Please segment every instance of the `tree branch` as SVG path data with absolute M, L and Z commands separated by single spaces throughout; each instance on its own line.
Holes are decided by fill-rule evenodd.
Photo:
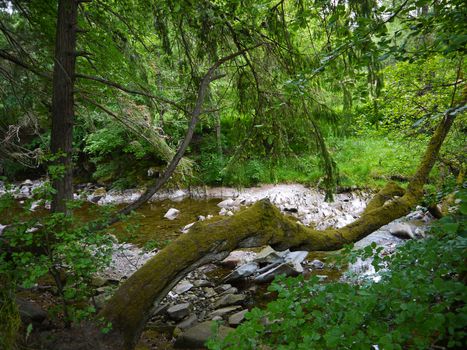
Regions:
M 186 114 L 190 114 L 186 109 L 175 102 L 166 98 L 154 95 L 148 92 L 141 90 L 135 90 L 127 87 L 123 85 L 98 76 L 94 76 L 80 73 L 76 73 L 75 77 L 81 79 L 89 80 L 101 83 L 108 86 L 118 89 L 129 94 L 133 94 L 147 97 L 158 101 L 164 103 L 168 104 L 185 113 Z

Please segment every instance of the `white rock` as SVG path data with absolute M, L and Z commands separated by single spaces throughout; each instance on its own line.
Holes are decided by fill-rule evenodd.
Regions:
M 391 234 L 397 237 L 414 239 L 416 237 L 415 236 L 410 225 L 405 223 L 394 223 L 390 226 L 389 230 Z
M 293 251 L 295 252 L 290 252 L 285 255 L 284 257 L 284 261 L 287 262 L 291 262 L 297 264 L 299 264 L 305 260 L 308 254 L 308 251 Z
M 255 273 L 258 269 L 258 264 L 254 262 L 250 262 L 246 264 L 239 267 L 227 276 L 224 279 L 225 282 L 230 282 L 235 281 L 239 279 L 248 277 Z
M 173 220 L 177 218 L 180 212 L 179 210 L 174 208 L 170 208 L 166 213 L 164 216 L 164 218 L 167 218 L 169 220 Z
M 227 209 L 235 206 L 235 201 L 231 198 L 229 198 L 217 204 L 217 206 L 221 208 L 225 208 Z
M 193 284 L 190 283 L 186 281 L 182 282 L 180 282 L 174 289 L 173 291 L 177 294 L 182 294 L 188 291 L 192 288 L 193 288 Z
M 181 230 L 182 233 L 188 233 L 190 229 L 195 223 L 195 222 L 188 224 L 184 226 Z

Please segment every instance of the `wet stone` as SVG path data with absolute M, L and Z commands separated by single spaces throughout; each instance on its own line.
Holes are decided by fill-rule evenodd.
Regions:
M 248 311 L 247 309 L 241 311 L 231 315 L 228 319 L 228 322 L 230 326 L 238 326 L 245 318 L 245 316 Z
M 190 303 L 181 303 L 183 304 L 178 304 L 170 307 L 167 309 L 167 313 L 171 319 L 178 320 L 180 320 L 189 315 L 191 311 L 192 307 Z
M 226 306 L 236 304 L 243 302 L 246 298 L 246 296 L 242 294 L 227 294 L 220 298 L 214 305 L 217 309 L 219 307 Z

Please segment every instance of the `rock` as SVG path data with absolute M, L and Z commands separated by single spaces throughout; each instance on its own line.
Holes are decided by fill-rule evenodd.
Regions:
M 212 321 L 205 321 L 189 329 L 180 335 L 176 340 L 174 346 L 176 348 L 203 348 L 207 340 L 213 336 L 212 329 Z M 234 330 L 233 328 L 223 326 L 219 326 L 218 333 L 218 337 L 221 339 L 225 338 L 228 334 Z
M 105 294 L 107 293 L 103 293 L 96 296 L 94 296 L 93 300 L 95 304 L 96 309 L 101 310 L 103 307 L 106 303 L 109 298 L 110 300 L 110 295 Z
M 206 216 L 206 220 L 208 220 L 214 217 L 213 216 L 213 215 L 210 214 Z
M 217 204 L 218 207 L 227 209 L 231 208 L 235 206 L 235 201 L 233 199 L 229 198 Z
M 230 253 L 221 263 L 224 266 L 231 268 L 235 268 L 240 265 L 245 264 L 251 261 L 255 258 L 256 254 L 254 252 L 238 250 Z
M 284 261 L 286 262 L 290 262 L 296 264 L 300 264 L 307 257 L 308 253 L 307 251 L 293 251 L 295 252 L 290 252 L 285 255 L 284 257 Z
M 155 316 L 165 314 L 170 306 L 170 304 L 168 303 L 164 303 L 164 304 L 157 306 L 152 313 L 152 316 Z
M 233 306 L 225 307 L 224 308 L 218 309 L 210 313 L 209 316 L 210 317 L 222 316 L 231 312 L 237 310 L 241 308 L 241 306 L 237 305 Z
M 298 266 L 293 265 L 289 263 L 283 263 L 278 266 L 256 277 L 255 277 L 254 281 L 258 283 L 263 283 L 272 281 L 275 277 L 281 274 L 285 274 L 287 276 L 295 276 L 301 273 L 303 270 L 303 268 L 301 272 L 298 268 Z
M 220 316 L 214 316 L 212 319 L 212 321 L 223 321 L 223 318 Z
M 167 309 L 167 313 L 170 318 L 176 320 L 182 320 L 182 319 L 190 314 L 192 307 L 193 306 L 189 303 L 181 303 L 183 304 L 178 304 L 170 307 Z
M 184 233 L 188 233 L 190 229 L 195 223 L 195 222 L 188 224 L 181 229 L 181 232 Z
M 195 287 L 209 287 L 213 286 L 213 283 L 207 280 L 203 280 L 199 279 L 201 280 L 194 280 L 193 283 Z
M 328 279 L 328 276 L 326 275 L 316 275 L 316 276 L 319 280 L 319 282 L 322 282 Z
M 217 308 L 219 307 L 232 305 L 243 302 L 246 298 L 246 296 L 242 294 L 226 294 L 217 301 L 214 303 L 214 307 Z
M 99 202 L 99 200 L 106 196 L 107 193 L 105 188 L 103 187 L 99 187 L 101 188 L 97 188 L 88 198 L 91 202 L 95 203 Z
M 184 281 L 185 282 L 181 282 L 172 290 L 177 294 L 182 294 L 190 290 L 193 286 L 194 285 L 188 282 Z
M 230 211 L 228 211 L 224 214 L 227 216 L 232 216 L 235 214 L 233 212 L 229 210 Z
M 258 263 L 272 263 L 282 258 L 282 256 L 272 248 L 269 246 L 267 246 L 261 250 L 257 255 L 254 261 Z
M 410 225 L 405 223 L 395 223 L 390 226 L 389 230 L 391 234 L 397 237 L 402 238 L 409 239 L 413 239 L 416 237 L 415 236 Z
M 40 307 L 36 304 L 32 302 L 22 298 L 16 298 L 16 302 L 18 306 L 19 312 L 22 321 L 25 325 L 32 323 L 37 325 L 43 322 L 47 317 L 47 313 Z
M 232 287 L 227 290 L 221 293 L 220 296 L 228 294 L 234 294 L 238 293 L 238 289 L 236 287 Z
M 209 298 L 217 295 L 216 291 L 213 288 L 207 287 L 205 289 L 204 287 L 204 292 L 207 298 Z
M 4 230 L 8 227 L 8 225 L 4 225 L 0 224 L 0 236 L 2 234 Z
M 220 215 L 224 216 L 228 214 L 226 213 L 229 212 L 226 208 L 222 208 L 219 212 L 219 216 Z
M 314 269 L 323 269 L 325 265 L 323 262 L 317 259 L 313 260 L 310 264 Z
M 178 324 L 177 327 L 183 331 L 194 326 L 198 323 L 198 319 L 196 315 L 192 314 L 194 315 L 189 316 L 189 317 Z
M 253 274 L 257 271 L 259 267 L 257 263 L 253 262 L 251 262 L 246 264 L 239 267 L 227 276 L 224 278 L 224 282 L 230 282 L 238 280 L 242 278 L 245 278 L 252 275 Z
M 29 179 L 26 180 L 22 183 L 21 183 L 20 187 L 25 186 L 33 186 L 33 182 Z
M 218 293 L 220 293 L 224 292 L 232 287 L 232 285 L 230 284 L 224 284 L 220 285 L 213 289 Z
M 95 287 L 101 287 L 108 283 L 108 279 L 105 278 L 101 276 L 97 275 L 96 275 L 92 277 L 91 281 L 91 285 Z
M 29 209 L 30 211 L 34 211 L 40 207 L 40 205 L 41 201 L 35 201 L 33 202 L 32 202 L 30 207 Z
M 170 208 L 166 213 L 164 216 L 164 218 L 167 218 L 169 220 L 173 220 L 177 218 L 180 212 L 180 211 L 174 208 Z
M 206 219 L 206 217 L 202 215 L 199 215 L 197 218 L 198 221 L 205 221 Z
M 246 309 L 232 315 L 228 318 L 228 322 L 230 326 L 237 326 L 245 319 L 245 315 L 248 311 L 248 309 Z

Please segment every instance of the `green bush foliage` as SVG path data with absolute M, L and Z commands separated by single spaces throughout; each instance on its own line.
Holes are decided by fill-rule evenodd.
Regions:
M 110 214 L 109 208 L 99 208 L 97 214 L 98 220 L 83 224 L 78 216 L 67 216 L 62 213 L 53 213 L 41 215 L 30 210 L 33 201 L 42 205 L 49 200 L 52 192 L 51 186 L 47 183 L 41 188 L 36 189 L 33 197 L 25 201 L 24 206 L 15 211 L 11 217 L 11 208 L 17 207 L 16 201 L 10 192 L 0 197 L 0 214 L 9 217 L 8 226 L 1 235 L 0 244 L 0 279 L 9 281 L 9 285 L 14 291 L 16 287 L 31 288 L 47 275 L 52 278 L 57 294 L 62 301 L 62 305 L 57 305 L 56 313 L 62 313 L 66 324 L 86 318 L 95 311 L 87 302 L 94 292 L 91 282 L 94 275 L 108 265 L 111 256 L 113 239 L 110 235 L 96 231 L 95 226 L 107 219 Z M 83 204 L 77 201 L 69 204 L 71 209 L 75 210 Z M 76 303 L 85 301 L 84 305 Z

